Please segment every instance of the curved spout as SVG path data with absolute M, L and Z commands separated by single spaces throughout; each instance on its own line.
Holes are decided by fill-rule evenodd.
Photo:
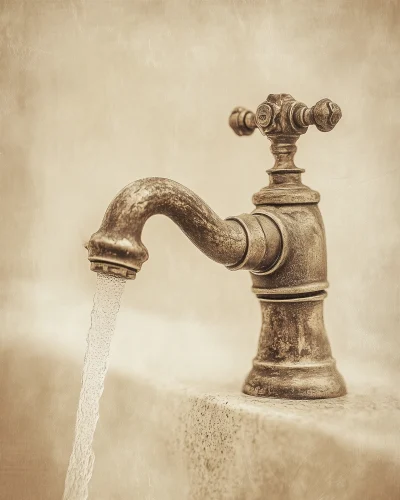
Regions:
M 231 269 L 265 269 L 275 262 L 281 250 L 281 236 L 278 229 L 269 218 L 257 215 L 244 215 L 227 220 L 223 220 L 200 198 L 189 189 L 169 179 L 152 177 L 139 180 L 128 185 L 116 196 L 107 209 L 100 228 L 91 238 L 88 245 L 89 258 L 92 270 L 99 272 L 104 272 L 133 279 L 143 264 L 148 258 L 148 252 L 141 240 L 142 229 L 148 218 L 156 214 L 165 215 L 175 222 L 192 242 L 206 255 L 213 260 L 226 266 Z
M 100 229 L 92 236 L 88 245 L 89 260 L 96 263 L 91 269 L 99 270 L 97 262 L 100 266 L 104 263 L 123 267 L 135 273 L 148 258 L 148 252 L 141 240 L 142 229 L 147 219 L 153 215 L 160 214 L 166 215 L 177 224 L 188 237 L 202 252 L 215 261 L 228 266 L 238 263 L 245 253 L 247 244 L 246 234 L 242 226 L 236 221 L 223 221 L 194 193 L 178 183 L 168 179 L 154 177 L 139 180 L 128 185 L 116 196 L 107 209 Z

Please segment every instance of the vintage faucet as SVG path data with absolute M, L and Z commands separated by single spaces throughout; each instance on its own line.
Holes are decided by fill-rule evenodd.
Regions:
M 91 238 L 88 244 L 88 256 L 93 271 L 133 279 L 149 255 L 141 240 L 142 229 L 147 219 L 156 214 L 166 215 L 175 222 L 192 242 L 208 257 L 232 270 L 248 270 L 252 274 L 253 290 L 260 302 L 262 314 L 262 323 L 257 355 L 243 388 L 244 393 L 255 396 L 296 399 L 332 398 L 345 395 L 346 387 L 333 359 L 323 320 L 323 301 L 327 294 L 327 259 L 324 226 L 318 206 L 320 194 L 301 183 L 301 174 L 305 171 L 294 164 L 293 158 L 297 149 L 296 141 L 313 123 L 321 132 L 331 131 L 342 116 L 339 106 L 328 99 L 323 99 L 310 108 L 287 94 L 271 94 L 257 109 L 255 113 L 240 107 L 234 108 L 228 122 L 237 135 L 251 135 L 256 128 L 272 142 L 271 150 L 275 158 L 275 165 L 268 171 L 270 183 L 253 196 L 255 209 L 252 213 L 221 219 L 195 194 L 184 186 L 166 178 L 145 178 L 129 184 L 113 200 L 107 210 L 100 228 Z

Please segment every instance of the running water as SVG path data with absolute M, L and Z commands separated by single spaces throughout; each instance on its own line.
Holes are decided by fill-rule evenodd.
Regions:
M 98 273 L 97 278 L 97 285 L 91 317 L 91 325 L 87 337 L 87 349 L 85 355 L 80 396 L 77 413 L 74 444 L 66 477 L 63 500 L 87 500 L 89 482 L 92 476 L 95 457 L 92 448 L 93 439 L 99 415 L 99 403 L 104 387 L 104 381 L 107 372 L 111 341 L 116 324 L 116 320 L 125 283 L 124 279 Z

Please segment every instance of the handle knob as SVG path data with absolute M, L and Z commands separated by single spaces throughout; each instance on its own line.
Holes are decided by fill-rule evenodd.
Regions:
M 316 126 L 319 131 L 326 132 L 331 131 L 336 125 L 339 121 L 342 116 L 340 107 L 329 99 L 325 98 L 316 103 L 311 109 L 310 118 L 312 117 Z
M 247 135 L 251 135 L 254 131 L 256 127 L 254 113 L 242 107 L 236 107 L 232 112 L 229 118 L 229 124 L 236 134 L 240 136 Z

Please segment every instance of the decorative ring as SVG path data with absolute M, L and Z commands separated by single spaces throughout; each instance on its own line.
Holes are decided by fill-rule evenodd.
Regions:
M 229 217 L 225 220 L 234 220 L 240 224 L 244 228 L 247 239 L 247 246 L 245 254 L 242 260 L 237 264 L 226 266 L 229 270 L 240 270 L 238 269 L 249 270 L 256 269 L 263 259 L 265 254 L 266 245 L 265 234 L 257 218 L 250 214 L 241 214 L 243 215 Z
M 254 215 L 258 215 L 265 216 L 271 219 L 278 229 L 280 233 L 282 242 L 282 247 L 281 252 L 278 258 L 270 268 L 264 271 L 251 271 L 252 274 L 265 276 L 272 273 L 283 263 L 287 256 L 288 252 L 288 235 L 285 227 L 280 219 L 276 215 L 269 212 L 261 208 L 257 208 L 256 210 L 251 213 Z

